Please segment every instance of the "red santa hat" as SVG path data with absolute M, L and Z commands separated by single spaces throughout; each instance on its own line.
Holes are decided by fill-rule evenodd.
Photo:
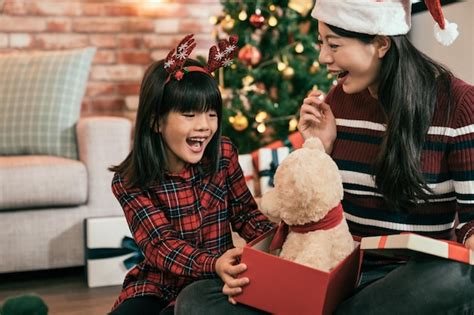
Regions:
M 393 36 L 407 34 L 411 27 L 411 0 L 317 0 L 311 15 L 315 18 L 325 23 L 350 31 L 368 34 Z M 458 37 L 457 25 L 454 23 L 449 23 L 444 17 L 441 7 L 440 0 L 424 0 L 427 7 L 430 13 L 436 22 L 434 30 L 435 37 L 437 41 L 446 46 L 451 44 Z

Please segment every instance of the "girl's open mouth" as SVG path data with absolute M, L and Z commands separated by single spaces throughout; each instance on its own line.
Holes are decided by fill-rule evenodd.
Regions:
M 204 142 L 205 142 L 206 138 L 202 137 L 191 137 L 186 139 L 187 144 L 191 147 L 192 150 L 197 152 L 201 150 L 202 147 Z

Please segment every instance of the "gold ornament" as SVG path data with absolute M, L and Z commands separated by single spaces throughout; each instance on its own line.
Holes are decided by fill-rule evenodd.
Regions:
M 264 133 L 266 130 L 266 125 L 264 123 L 260 123 L 259 125 L 258 123 L 257 130 L 260 133 Z
M 294 69 L 291 67 L 290 66 L 286 67 L 283 71 L 283 77 L 285 80 L 289 80 L 292 79 L 295 73 Z
M 309 70 L 310 73 L 313 74 L 314 74 L 319 71 L 320 67 L 320 65 L 318 61 L 314 61 Z
M 240 21 L 244 21 L 246 20 L 248 16 L 245 10 L 243 10 L 239 13 L 238 17 Z
M 300 42 L 296 44 L 295 48 L 295 52 L 298 53 L 302 53 L 304 50 L 304 45 Z
M 287 66 L 287 64 L 284 64 L 286 63 L 280 61 L 280 62 L 277 63 L 277 68 L 279 71 L 283 71 Z
M 313 6 L 313 0 L 290 0 L 288 4 L 288 7 L 297 12 L 301 15 L 304 16 L 306 16 L 312 8 Z
M 211 16 L 209 19 L 210 24 L 215 25 L 217 24 L 219 20 L 217 16 Z
M 247 118 L 240 112 L 239 112 L 235 115 L 237 116 L 229 117 L 229 121 L 232 125 L 233 128 L 237 131 L 242 131 L 246 129 L 248 127 L 249 123 Z
M 261 123 L 266 119 L 268 118 L 268 114 L 264 111 L 259 112 L 255 117 L 255 120 L 257 123 Z
M 295 131 L 297 127 L 298 121 L 296 118 L 297 117 L 294 117 L 290 119 L 289 124 L 289 131 L 291 132 Z
M 229 15 L 226 15 L 224 19 L 222 20 L 220 24 L 222 28 L 225 32 L 230 33 L 233 29 L 235 24 L 235 20 Z
M 244 87 L 246 87 L 250 86 L 250 84 L 254 82 L 254 77 L 250 76 L 252 75 L 247 75 L 243 78 L 242 79 L 242 85 L 243 83 Z
M 275 27 L 278 23 L 278 19 L 274 16 L 273 15 L 269 17 L 268 21 L 268 25 L 271 27 Z

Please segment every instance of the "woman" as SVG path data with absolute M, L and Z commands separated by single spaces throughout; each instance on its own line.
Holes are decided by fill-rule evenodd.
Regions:
M 474 87 L 453 76 L 448 70 L 417 50 L 405 36 L 410 27 L 410 1 L 340 1 L 318 0 L 312 15 L 318 19 L 321 48 L 319 59 L 338 80 L 337 84 L 322 101 L 322 92 L 315 91 L 304 100 L 300 113 L 299 129 L 304 138 L 319 136 L 341 170 L 345 191 L 343 206 L 352 233 L 357 237 L 413 232 L 437 238 L 456 240 L 474 250 L 474 157 L 470 157 L 474 149 Z M 474 310 L 474 273 L 471 266 L 453 261 L 424 256 L 413 257 L 406 261 L 392 261 L 376 256 L 366 255 L 363 263 L 361 283 L 356 293 L 336 310 L 338 314 L 472 314 Z

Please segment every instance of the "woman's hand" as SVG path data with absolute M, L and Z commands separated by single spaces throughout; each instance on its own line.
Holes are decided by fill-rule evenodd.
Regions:
M 243 249 L 241 248 L 234 248 L 227 251 L 220 257 L 218 259 L 216 263 L 216 272 L 225 284 L 222 290 L 224 294 L 228 295 L 228 299 L 230 303 L 235 304 L 237 303 L 232 297 L 239 294 L 242 292 L 242 287 L 249 283 L 249 279 L 246 277 L 241 278 L 237 278 L 238 275 L 247 269 L 246 265 L 242 263 L 236 264 L 237 258 L 241 256 Z
M 465 242 L 465 247 L 469 249 L 474 250 L 474 235 L 471 235 Z
M 336 123 L 334 116 L 329 105 L 324 102 L 324 94 L 318 90 L 314 90 L 304 100 L 300 110 L 300 118 L 298 124 L 298 129 L 305 140 L 311 137 L 318 137 L 322 142 L 328 155 L 332 152 L 333 144 L 337 134 Z

